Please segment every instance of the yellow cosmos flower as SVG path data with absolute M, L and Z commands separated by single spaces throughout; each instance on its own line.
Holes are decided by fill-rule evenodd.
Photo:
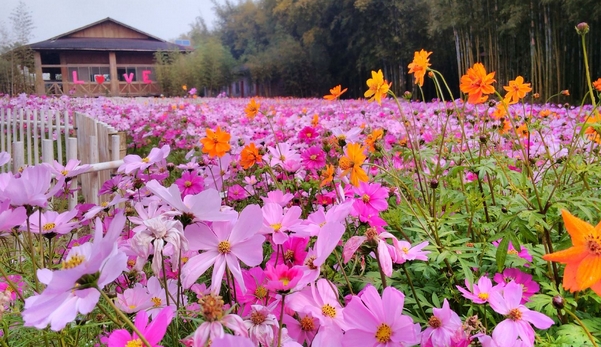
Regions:
M 358 187 L 360 182 L 364 182 L 368 181 L 368 177 L 365 171 L 361 167 L 366 158 L 364 154 L 364 148 L 358 143 L 351 143 L 347 145 L 346 152 L 346 156 L 341 157 L 339 161 L 339 166 L 342 171 L 341 176 L 345 176 L 350 173 L 350 181 L 352 185 Z
M 337 99 L 344 93 L 349 89 L 347 88 L 346 88 L 343 90 L 341 90 L 341 85 L 338 85 L 331 89 L 330 90 L 330 95 L 325 95 L 323 98 L 327 100 L 335 100 Z
M 386 96 L 389 90 L 391 84 L 386 81 L 383 76 L 381 68 L 378 72 L 372 71 L 372 78 L 367 80 L 367 84 L 369 88 L 364 94 L 365 97 L 369 99 L 370 102 L 376 100 L 381 106 L 381 99 Z

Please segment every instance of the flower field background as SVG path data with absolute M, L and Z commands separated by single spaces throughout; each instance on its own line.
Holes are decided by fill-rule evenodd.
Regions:
M 459 81 L 465 101 L 450 97 L 443 77 L 429 66 L 429 52 L 419 51 L 409 68 L 418 86 L 432 82 L 439 92 L 439 99 L 422 103 L 408 93 L 397 99 L 381 71 L 373 71 L 363 100 L 338 100 L 345 91 L 338 85 L 323 99 L 107 99 L 48 98 L 24 95 L 0 98 L 2 107 L 81 111 L 127 133 L 130 153 L 113 178 L 100 189 L 113 200 L 98 207 L 83 203 L 72 210 L 63 208 L 69 180 L 86 169 L 85 165 L 41 165 L 0 175 L 0 222 L 3 245 L 0 256 L 0 344 L 4 346 L 177 346 L 499 346 L 597 346 L 601 332 L 601 223 L 595 227 L 600 215 L 599 116 L 597 105 L 601 81 L 591 82 L 587 105 L 549 104 L 539 99 L 520 75 L 504 86 L 495 85 L 495 75 L 477 62 Z M 0 165 L 11 159 L 7 153 L 0 154 Z

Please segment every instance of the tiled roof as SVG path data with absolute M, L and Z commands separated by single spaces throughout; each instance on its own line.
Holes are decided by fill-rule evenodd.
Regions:
M 107 50 L 114 51 L 149 51 L 153 52 L 161 50 L 166 51 L 180 50 L 181 51 L 190 51 L 191 49 L 187 47 L 163 41 L 148 40 L 140 39 L 126 39 L 104 38 L 62 38 L 54 40 L 48 40 L 28 45 L 32 50 L 84 50 L 103 51 Z

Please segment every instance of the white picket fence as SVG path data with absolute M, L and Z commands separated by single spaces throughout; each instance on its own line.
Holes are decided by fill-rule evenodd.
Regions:
M 116 169 L 123 163 L 122 159 L 125 155 L 125 137 L 110 126 L 81 113 L 70 114 L 66 111 L 27 109 L 0 108 L 0 151 L 5 151 L 11 154 L 13 160 L 0 168 L 0 172 L 4 170 L 16 173 L 25 166 L 37 165 L 42 162 L 51 163 L 56 160 L 64 166 L 71 159 L 81 160 L 81 164 L 90 164 L 91 170 L 72 181 L 72 189 L 76 189 L 80 181 L 82 194 L 85 202 L 98 204 L 104 201 L 108 201 L 108 197 L 98 198 L 98 192 L 103 182 L 110 178 L 110 170 Z M 74 196 L 69 199 L 69 208 L 73 208 L 78 200 L 77 191 Z

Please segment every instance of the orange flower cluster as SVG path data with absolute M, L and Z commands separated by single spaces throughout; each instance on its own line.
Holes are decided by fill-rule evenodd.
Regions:
M 482 63 L 476 63 L 473 67 L 468 69 L 467 73 L 460 78 L 460 90 L 464 93 L 469 95 L 468 99 L 468 103 L 475 104 L 479 104 L 485 102 L 488 98 L 488 94 L 494 93 L 495 89 L 491 84 L 497 81 L 494 78 L 495 72 L 487 73 Z
M 211 157 L 222 157 L 229 151 L 231 147 L 229 143 L 231 136 L 230 134 L 224 131 L 218 126 L 214 132 L 211 128 L 206 128 L 206 137 L 199 140 L 203 145 L 202 149 L 203 153 L 207 153 Z
M 502 87 L 507 91 L 506 97 L 505 95 L 504 101 L 509 104 L 513 104 L 517 103 L 520 99 L 524 98 L 526 94 L 532 90 L 529 83 L 524 83 L 524 78 L 521 76 L 517 76 L 515 80 L 509 82 L 509 86 Z
M 423 86 L 424 82 L 424 77 L 428 68 L 431 64 L 429 62 L 429 56 L 433 52 L 428 52 L 422 49 L 418 52 L 414 52 L 414 58 L 413 62 L 408 65 L 409 70 L 408 73 L 411 74 L 413 73 L 415 78 L 415 83 L 421 87 Z
M 592 83 L 593 87 L 596 91 L 601 92 L 601 78 L 598 79 Z
M 375 152 L 375 145 L 376 141 L 382 138 L 383 138 L 383 130 L 381 129 L 376 129 L 371 132 L 371 133 L 367 135 L 365 140 L 365 144 L 369 152 L 371 153 Z
M 574 216 L 565 210 L 561 210 L 565 226 L 572 240 L 573 246 L 567 249 L 553 253 L 544 255 L 542 259 L 566 264 L 563 281 L 564 288 L 572 292 L 584 290 L 590 288 L 599 295 L 601 295 L 601 222 L 594 227 L 590 224 Z
M 597 127 L 589 126 L 585 129 L 585 134 L 588 136 L 589 140 L 593 141 L 599 144 L 601 144 L 601 135 L 599 131 L 599 127 L 601 126 L 601 115 L 597 110 L 594 115 L 590 116 L 586 121 L 586 124 L 594 125 Z
M 329 100 L 335 100 L 337 99 L 344 93 L 349 89 L 347 88 L 346 88 L 343 90 L 341 90 L 341 85 L 338 85 L 331 89 L 330 90 L 330 95 L 327 95 L 323 96 L 324 99 Z
M 247 118 L 252 119 L 257 115 L 260 109 L 260 103 L 256 103 L 255 99 L 253 98 L 252 98 L 247 106 L 246 105 L 245 111 Z

